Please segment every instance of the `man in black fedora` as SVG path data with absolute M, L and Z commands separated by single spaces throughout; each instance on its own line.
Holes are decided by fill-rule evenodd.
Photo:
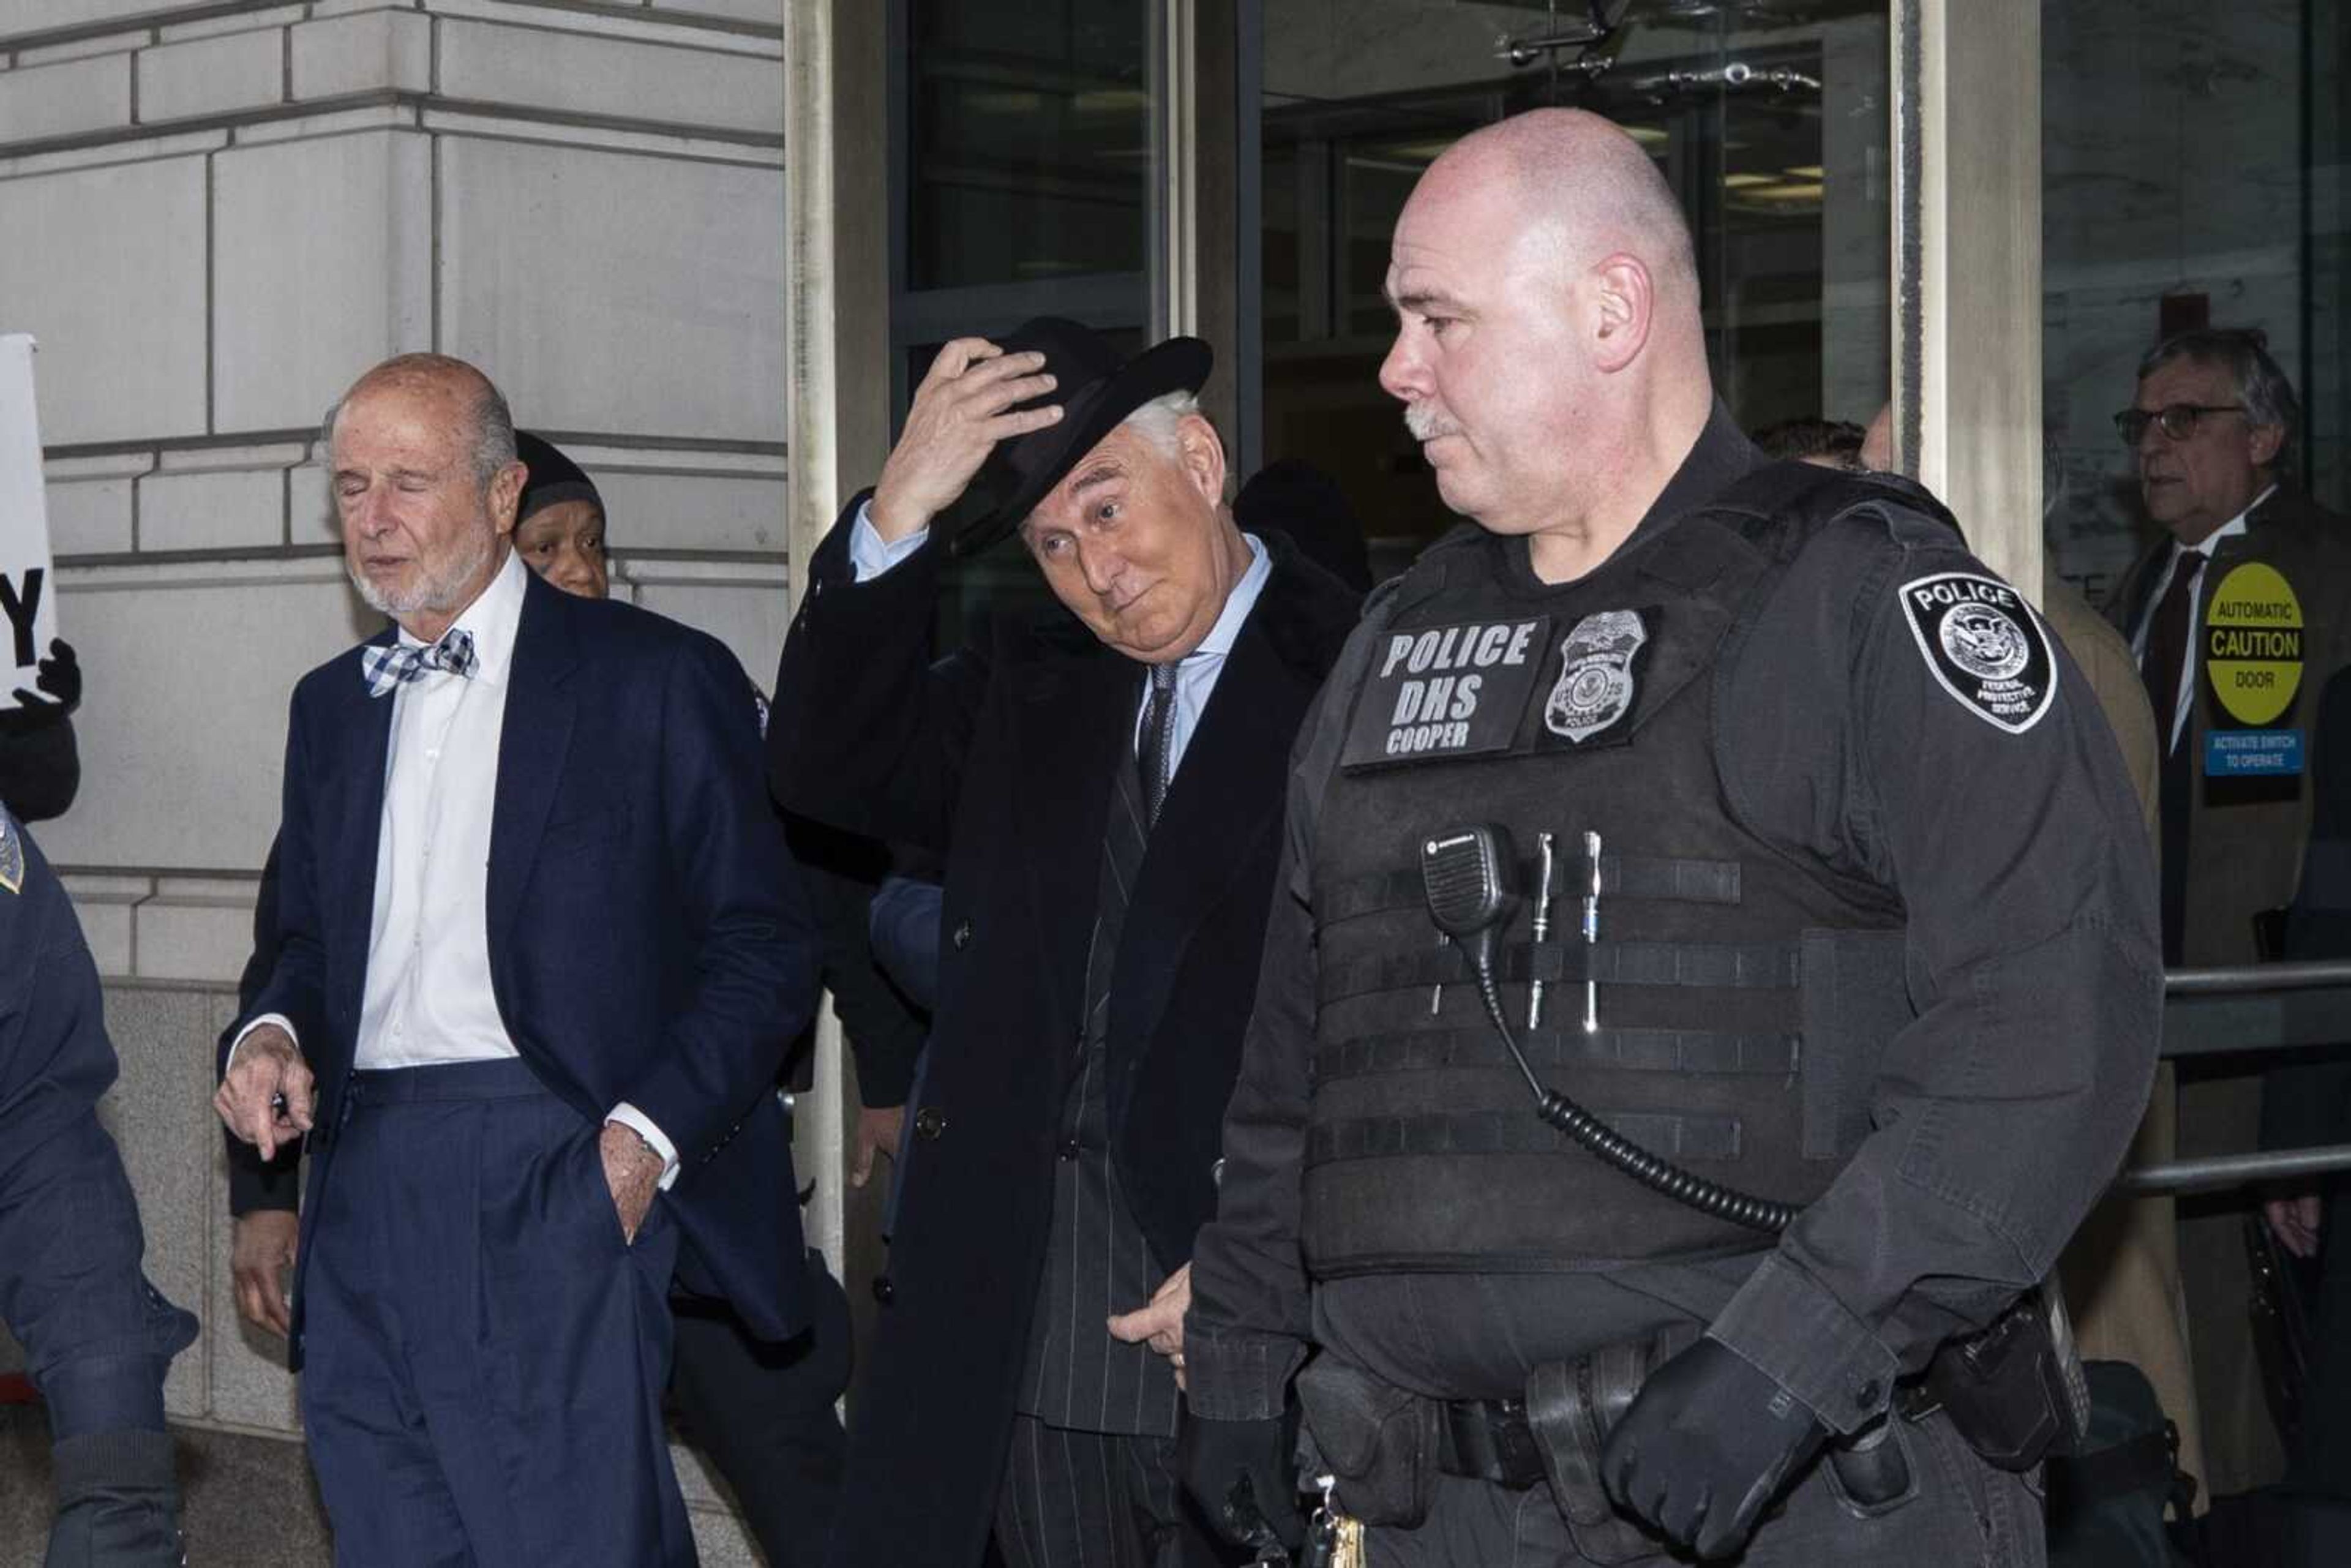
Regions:
M 949 342 L 925 375 L 875 489 L 854 499 L 810 562 L 806 596 L 783 653 L 768 741 L 771 784 L 788 810 L 941 853 L 946 867 L 939 998 L 922 1103 L 914 1109 L 882 1329 L 859 1409 L 831 1562 L 961 1568 L 981 1562 L 990 1531 L 1011 1566 L 1217 1562 L 1176 1478 L 1180 1359 L 1154 1327 L 1178 1322 L 1195 1230 L 1212 1214 L 1220 1124 L 1253 997 L 1279 844 L 1290 743 L 1356 614 L 1357 598 L 1274 533 L 1243 534 L 1225 503 L 1225 453 L 1194 399 L 1212 363 L 1205 343 L 1177 337 L 1129 360 L 1085 327 L 1045 318 L 1002 338 Z M 930 630 L 948 562 L 1016 534 L 1060 605 L 935 674 Z

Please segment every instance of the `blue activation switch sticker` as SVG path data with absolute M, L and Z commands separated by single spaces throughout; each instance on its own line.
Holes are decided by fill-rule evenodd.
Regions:
M 2299 729 L 2277 730 L 2213 730 L 2207 733 L 2204 773 L 2209 777 L 2297 776 L 2304 770 L 2304 734 Z

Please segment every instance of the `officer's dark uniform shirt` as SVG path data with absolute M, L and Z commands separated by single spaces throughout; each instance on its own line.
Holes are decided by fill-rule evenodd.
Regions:
M 1373 603 L 1301 732 L 1290 775 L 1289 836 L 1248 1045 L 1227 1120 L 1218 1218 L 1199 1236 L 1186 1337 L 1190 1405 L 1202 1416 L 1238 1420 L 1275 1415 L 1311 1341 L 1400 1386 L 1437 1397 L 1516 1397 L 1531 1366 L 1695 1319 L 1844 1433 L 1865 1425 L 1946 1338 L 1983 1325 L 2043 1274 L 2119 1162 L 2149 1090 L 2161 983 L 2154 870 L 2118 751 L 2077 671 L 2021 600 L 1985 570 L 1923 491 L 1838 476 L 1866 502 L 1810 529 L 1721 509 L 1805 482 L 1771 469 L 1719 407 L 1683 465 L 1615 556 L 1576 582 L 1549 586 L 1532 573 L 1527 541 L 1458 528 Z M 1331 1008 L 1360 1006 L 1372 979 L 1333 973 L 1332 911 L 1315 904 L 1382 797 L 1413 798 L 1412 747 L 1488 747 L 1447 760 L 1459 782 L 1416 797 L 1474 822 L 1518 776 L 1552 791 L 1534 807 L 1562 830 L 1553 923 L 1574 927 L 1585 886 L 1581 829 L 1654 852 L 1644 869 L 1614 864 L 1611 877 L 1748 876 L 1750 914 L 1768 881 L 1789 910 L 1834 906 L 1881 953 L 1901 1020 L 1878 1031 L 1856 1082 L 1835 1090 L 1849 1133 L 1817 1175 L 1803 1213 L 1780 1239 L 1713 1229 L 1574 1147 L 1548 1144 L 1522 1081 L 1478 1124 L 1454 1102 L 1335 1124 L 1316 1096 L 1371 1092 L 1372 1077 L 1332 1084 Z M 1489 1163 L 1593 1216 L 1535 1217 L 1610 1239 L 1614 1255 L 1447 1261 L 1437 1235 L 1383 1268 L 1374 1246 L 1347 1255 L 1306 1190 L 1353 1155 L 1454 1150 L 1482 1138 Z M 1542 656 L 1493 734 L 1448 731 L 1455 711 L 1408 713 L 1392 667 L 1418 599 L 1437 599 L 1454 623 L 1547 622 Z M 1721 1072 L 1811 1091 L 1840 1064 L 1809 1057 L 1812 1028 L 1774 1036 L 1749 1021 L 1794 1003 L 1785 977 L 1740 972 L 1750 950 L 1719 944 L 1716 996 L 1752 998 L 1674 1030 L 1618 1030 L 1622 1051 L 1701 1041 Z M 1379 1034 L 1345 1042 L 1350 1072 L 1425 1065 L 1432 1051 L 1508 1070 L 1474 999 L 1396 990 L 1377 1028 L 1425 1031 L 1432 1002 L 1463 1023 L 1448 1034 Z M 1656 1093 L 1629 1133 L 1719 1180 L 1740 1183 L 1739 1120 L 1680 1113 L 1674 1067 L 1614 1076 Z M 1620 785 L 1607 808 L 1574 797 L 1593 731 L 1639 764 L 1645 740 L 1679 733 L 1712 762 L 1653 772 L 1656 803 Z M 1603 1023 L 1636 1017 L 1645 991 L 1604 933 L 1586 956 Z M 1562 967 L 1530 1049 L 1573 1061 L 1585 986 Z M 1408 1211 L 1431 1186 L 1408 1179 L 1355 1212 L 1366 1235 L 1411 1237 Z M 1676 834 L 1748 848 L 1735 862 L 1674 862 Z M 1501 1234 L 1527 1189 L 1499 1180 L 1477 1224 Z M 1691 641 L 1721 582 L 1753 580 L 1753 591 L 1715 606 L 1731 629 Z M 1414 717 L 1385 733 L 1405 758 L 1364 758 L 1364 729 Z M 1439 977 L 1449 959 L 1426 925 L 1426 951 L 1401 961 Z M 1692 1237 L 1646 1246 L 1610 1215 Z M 1489 702 L 1507 670 L 1483 670 Z M 1347 831 L 1317 835 L 1334 810 Z M 1524 986 L 1507 1004 L 1525 1024 Z
M 117 1059 L 106 1034 L 99 977 L 68 898 L 45 859 L 6 810 L 0 808 L 0 1319 L 26 1347 L 31 1375 L 46 1396 L 59 1440 L 82 1432 L 162 1426 L 161 1384 L 165 1364 L 194 1337 L 195 1322 L 156 1292 L 140 1270 L 143 1241 L 136 1205 L 116 1148 L 97 1120 L 96 1104 L 117 1075 Z

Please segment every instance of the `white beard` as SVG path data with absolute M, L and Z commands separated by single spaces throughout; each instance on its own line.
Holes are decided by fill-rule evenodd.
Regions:
M 422 563 L 412 588 L 397 594 L 379 588 L 346 556 L 346 572 L 354 589 L 371 609 L 394 618 L 424 611 L 442 611 L 461 608 L 459 598 L 488 562 L 496 546 L 496 535 L 485 532 L 471 536 L 471 543 L 460 546 L 437 567 Z

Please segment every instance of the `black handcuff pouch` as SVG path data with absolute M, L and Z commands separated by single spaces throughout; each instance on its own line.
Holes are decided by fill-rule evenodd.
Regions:
M 1327 1352 L 1313 1358 L 1297 1375 L 1295 1388 L 1307 1429 L 1335 1482 L 1334 1498 L 1342 1512 L 1366 1524 L 1412 1528 L 1425 1521 L 1433 1501 L 1438 1466 L 1443 1406 L 1439 1402 L 1385 1384 Z
M 2015 1474 L 2029 1470 L 2049 1455 L 2076 1452 L 2087 1429 L 2089 1397 L 2067 1320 L 2053 1284 L 2046 1283 L 2023 1293 L 1983 1332 L 1945 1343 L 1934 1356 L 1909 1402 L 1916 1415 L 1939 1406 L 1971 1449 L 1989 1465 Z

